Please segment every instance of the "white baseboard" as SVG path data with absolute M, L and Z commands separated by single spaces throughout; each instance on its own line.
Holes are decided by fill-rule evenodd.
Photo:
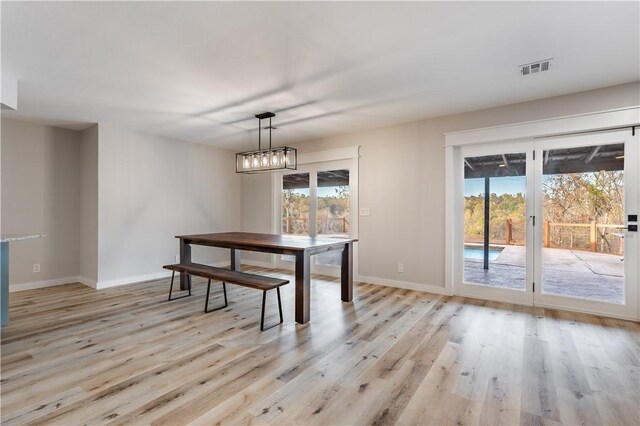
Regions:
M 98 281 L 95 289 L 102 289 L 135 283 L 166 278 L 171 276 L 171 272 L 167 270 L 165 270 L 158 272 L 154 273 L 135 276 L 121 278 L 110 280 Z
M 163 270 L 158 272 L 147 274 L 102 281 L 98 281 L 96 285 L 86 284 L 98 289 L 102 289 L 124 285 L 142 282 L 167 278 L 171 276 L 172 272 L 167 270 Z M 220 262 L 204 263 L 205 265 L 219 267 L 229 267 L 229 261 L 222 261 Z
M 78 276 L 77 279 L 78 281 L 76 282 L 79 282 L 87 286 L 95 289 L 97 286 L 97 282 L 88 278 L 80 276 Z
M 397 288 L 413 290 L 450 296 L 452 293 L 448 288 L 427 284 L 393 280 L 385 279 L 376 277 L 360 276 L 356 277 L 356 281 L 372 284 Z
M 56 286 L 76 283 L 80 282 L 79 277 L 65 277 L 56 279 L 33 282 L 13 284 L 9 285 L 9 291 L 10 293 L 23 291 L 44 288 Z

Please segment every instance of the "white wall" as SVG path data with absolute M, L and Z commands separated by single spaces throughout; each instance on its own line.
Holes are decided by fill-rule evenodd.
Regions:
M 275 176 L 271 173 L 264 174 L 254 174 L 242 175 L 241 195 L 242 211 L 242 230 L 246 232 L 255 232 L 272 233 L 273 217 L 273 213 L 272 178 Z M 241 253 L 242 262 L 248 261 L 263 266 L 270 266 L 273 256 L 265 253 L 251 252 L 247 251 Z
M 187 143 L 106 125 L 98 125 L 99 138 L 98 269 L 98 286 L 102 287 L 167 275 L 161 265 L 174 262 L 174 256 L 179 254 L 178 240 L 173 237 L 181 234 L 228 231 L 241 228 L 240 178 L 235 172 L 235 158 L 232 152 L 198 144 Z M 198 248 L 193 254 L 196 262 L 223 262 L 229 259 L 227 249 Z
M 25 284 L 69 278 L 75 279 L 78 273 L 79 214 L 80 202 L 79 192 L 80 132 L 2 118 L 2 234 L 22 234 L 45 233 L 47 238 L 12 243 L 10 253 L 10 286 L 18 288 Z M 41 270 L 38 274 L 31 271 L 34 263 L 41 264 Z
M 371 207 L 371 217 L 359 217 L 359 274 L 380 282 L 395 283 L 401 282 L 407 287 L 444 287 L 445 200 L 444 149 L 444 133 L 448 132 L 564 116 L 639 105 L 640 99 L 640 84 L 633 83 L 597 90 L 402 124 L 386 128 L 310 141 L 297 144 L 300 153 L 360 145 L 359 207 Z M 243 229 L 268 233 L 270 221 L 255 213 L 271 214 L 270 201 L 254 194 L 263 192 L 268 186 L 268 176 L 257 175 L 243 180 Z M 404 273 L 397 273 L 398 262 L 404 263 Z
M 14 120 L 2 119 L 2 234 L 45 233 L 47 238 L 11 243 L 10 282 L 13 290 L 80 281 L 93 286 L 101 287 L 138 281 L 168 275 L 161 265 L 173 262 L 180 249 L 175 235 L 233 230 L 241 227 L 241 179 L 235 172 L 234 153 L 225 150 L 158 137 L 111 126 L 95 125 L 81 132 Z M 228 262 L 228 251 L 220 249 L 194 248 L 194 260 L 206 263 Z M 31 273 L 33 263 L 41 263 L 41 273 Z
M 97 124 L 81 132 L 80 167 L 80 203 L 79 268 L 78 275 L 84 283 L 95 286 L 98 278 L 98 142 L 98 126 Z

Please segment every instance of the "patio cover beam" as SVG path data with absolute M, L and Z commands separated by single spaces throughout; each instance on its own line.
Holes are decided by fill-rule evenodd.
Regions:
M 475 168 L 469 163 L 467 159 L 464 159 L 465 164 L 472 170 L 475 170 Z
M 560 158 L 555 158 L 551 154 L 546 164 L 543 164 L 543 175 L 570 173 L 586 173 L 604 171 L 622 171 L 624 168 L 624 162 L 622 158 L 600 158 L 596 157 L 586 164 L 584 157 L 576 159 L 567 160 Z M 481 166 L 475 165 L 473 170 L 466 167 L 464 173 L 464 179 L 491 177 L 522 176 L 526 175 L 525 164 L 515 164 L 510 160 L 509 167 L 487 166 Z
M 586 164 L 590 163 L 595 156 L 597 154 L 601 147 L 600 145 L 596 146 L 595 146 L 591 152 L 589 154 L 585 160 L 585 164 Z

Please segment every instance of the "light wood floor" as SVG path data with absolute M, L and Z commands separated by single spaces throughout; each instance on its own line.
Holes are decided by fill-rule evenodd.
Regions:
M 28 424 L 294 424 L 640 424 L 639 324 L 583 315 L 422 293 L 365 284 L 356 285 L 353 304 L 340 303 L 339 282 L 315 278 L 312 285 L 312 322 L 305 327 L 293 323 L 293 284 L 284 288 L 285 325 L 260 333 L 259 328 L 261 292 L 229 285 L 229 308 L 208 314 L 202 313 L 205 288 L 198 279 L 193 297 L 166 303 L 168 280 L 162 280 L 97 291 L 78 284 L 11 294 L 11 323 L 2 330 L 2 423 L 7 425 Z M 277 321 L 275 294 L 267 299 L 268 321 Z M 212 305 L 222 302 L 217 289 Z

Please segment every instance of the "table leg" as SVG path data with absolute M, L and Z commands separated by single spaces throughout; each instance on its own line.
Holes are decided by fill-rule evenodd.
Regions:
M 295 289 L 296 293 L 295 302 L 295 319 L 297 323 L 304 324 L 310 321 L 310 255 L 306 252 L 301 252 L 296 254 L 295 279 Z
M 182 238 L 180 241 L 180 263 L 191 263 L 191 247 L 189 243 Z M 191 275 L 184 273 L 180 273 L 180 290 L 189 290 L 191 287 Z
M 341 279 L 341 300 L 345 302 L 350 302 L 353 298 L 353 243 L 347 243 L 342 252 Z
M 235 249 L 230 249 L 230 260 L 231 264 L 230 269 L 236 271 L 238 271 L 242 268 L 240 268 L 241 263 L 240 256 L 240 251 Z

